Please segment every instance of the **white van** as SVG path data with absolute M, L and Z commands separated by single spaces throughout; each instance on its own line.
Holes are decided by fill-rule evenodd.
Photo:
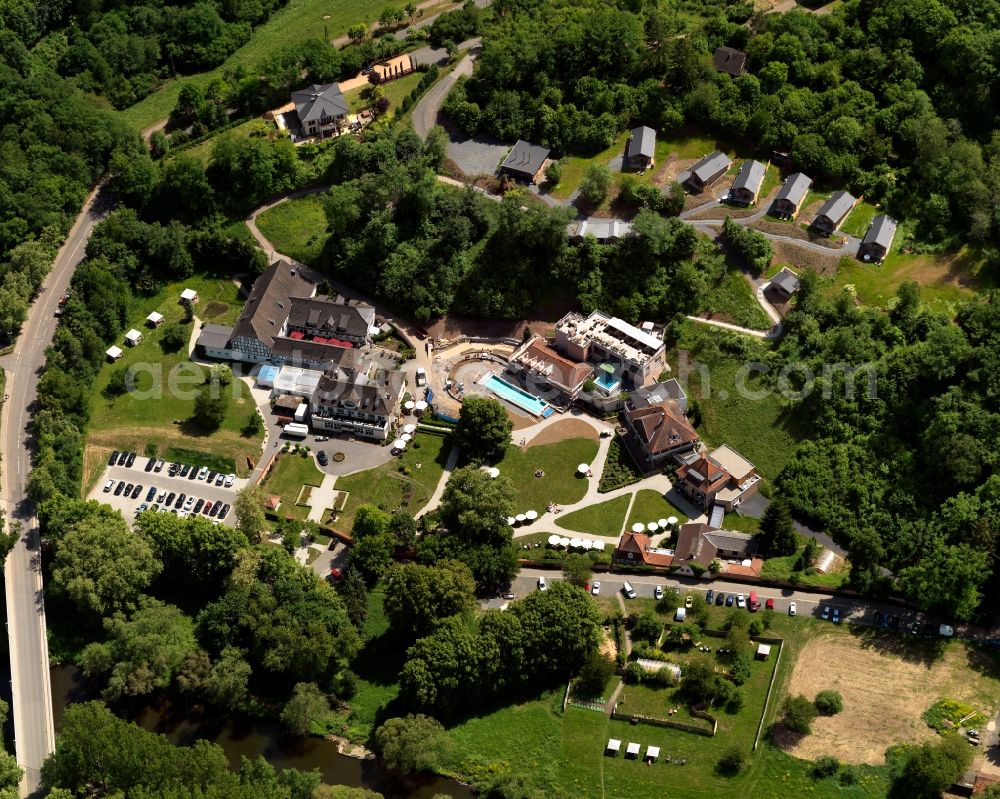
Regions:
M 630 599 L 636 598 L 636 592 L 632 585 L 626 580 L 623 585 L 622 592 Z
M 417 367 L 415 374 L 415 380 L 416 386 L 420 387 L 425 386 L 427 382 L 425 369 L 422 367 Z

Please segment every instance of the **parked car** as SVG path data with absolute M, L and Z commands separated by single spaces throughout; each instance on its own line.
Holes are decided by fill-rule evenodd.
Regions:
M 415 382 L 417 387 L 425 386 L 427 381 L 425 368 L 421 367 L 417 367 L 415 374 Z
M 234 473 L 229 473 L 226 477 L 224 483 L 225 487 L 229 487 L 233 486 L 236 477 Z
M 130 468 L 134 465 L 137 455 L 132 452 L 128 452 L 127 459 L 125 465 Z
M 119 481 L 114 491 L 114 496 L 118 496 L 122 494 L 126 486 L 125 481 Z
M 547 585 L 546 580 L 544 576 L 539 576 L 537 582 L 537 587 L 539 591 L 547 591 Z
M 597 596 L 600 594 L 601 585 L 601 581 L 595 581 L 591 587 L 591 591 L 592 595 Z
M 127 483 L 124 490 L 123 494 L 126 499 L 131 496 L 132 489 L 134 488 L 134 484 L 130 483 Z
M 165 499 L 165 506 L 172 506 L 176 497 L 176 492 L 170 491 Z
M 206 483 L 210 483 L 214 482 L 217 472 L 213 470 L 209 470 L 209 471 L 206 477 Z
M 211 515 L 211 511 L 213 507 L 215 507 L 220 503 L 216 502 L 208 501 L 202 511 L 204 515 L 209 516 Z
M 832 610 L 832 623 L 838 624 L 841 622 L 840 611 L 837 607 Z
M 726 596 L 723 592 L 719 592 L 715 599 L 715 606 L 722 606 L 725 602 Z
M 654 598 L 658 600 L 663 598 L 663 588 L 661 585 L 657 585 L 654 587 L 653 594 Z
M 224 482 L 226 475 L 222 473 L 218 473 L 214 481 L 216 486 L 222 486 Z
M 194 504 L 193 513 L 197 514 L 201 512 L 202 508 L 204 507 L 205 501 L 204 499 L 198 499 L 196 503 Z
M 796 602 L 792 601 L 789 605 L 789 609 L 788 610 L 789 616 L 795 616 L 797 611 Z
M 181 464 L 179 473 L 180 477 L 187 477 L 192 467 L 186 464 Z
M 121 466 L 126 465 L 128 458 L 129 454 L 127 451 L 123 451 L 119 454 L 117 464 Z
M 183 493 L 180 493 L 177 498 L 176 502 L 174 503 L 174 507 L 178 509 L 182 508 L 187 498 L 187 495 Z
M 685 599 L 684 605 L 685 609 L 691 609 L 693 605 L 693 598 L 691 595 L 687 595 Z
M 191 480 L 195 480 L 198 478 L 199 470 L 197 466 L 192 466 L 190 471 L 187 476 L 187 479 Z
M 952 637 L 954 634 L 954 629 L 952 626 L 945 624 L 941 624 L 939 627 L 939 635 L 943 637 Z
M 323 442 L 330 440 L 328 436 L 324 436 L 320 435 L 322 436 L 316 436 L 314 440 L 318 443 Z
M 708 589 L 706 596 L 706 605 L 712 605 L 714 601 L 714 589 Z
M 634 588 L 628 580 L 625 580 L 623 583 L 622 591 L 627 598 L 632 599 L 636 598 L 637 594 Z
M 325 451 L 319 451 L 317 455 L 317 460 L 320 466 L 327 466 L 329 462 L 329 459 Z
M 221 501 L 216 501 L 208 512 L 208 515 L 213 518 L 217 516 L 220 511 L 222 507 Z
M 746 602 L 745 598 L 743 594 L 738 594 L 736 602 L 738 608 L 743 609 L 746 607 Z
M 114 489 L 115 481 L 110 479 L 105 482 L 103 492 L 108 493 Z
M 111 454 L 108 459 L 108 466 L 113 466 L 117 464 L 120 454 L 119 450 L 114 450 Z
M 153 468 L 155 465 L 155 459 L 151 458 L 147 458 L 147 461 L 144 467 L 144 472 L 148 473 L 152 472 Z
M 155 486 L 151 486 L 147 492 L 146 498 L 146 502 L 152 502 L 155 498 L 157 494 L 157 489 Z
M 193 507 L 195 503 L 196 499 L 193 495 L 187 498 L 183 506 L 185 511 L 190 511 Z
M 228 514 L 231 508 L 230 504 L 227 503 L 223 505 L 221 512 L 219 512 L 218 517 L 221 520 L 225 518 Z
M 163 503 L 166 497 L 167 492 L 165 490 L 161 491 L 160 491 L 156 499 L 157 502 L 161 504 Z
M 149 508 L 148 503 L 144 502 L 136 508 L 135 515 L 138 516 Z
M 160 511 L 161 507 L 159 503 L 153 503 L 150 507 L 150 511 L 156 513 Z
M 198 480 L 205 480 L 207 476 L 209 471 L 207 467 L 203 466 L 198 470 L 197 477 Z
M 824 620 L 828 620 L 830 617 L 830 606 L 823 606 L 821 614 L 821 618 Z
M 732 607 L 735 601 L 735 597 L 730 593 L 727 597 L 726 595 L 725 603 L 726 607 Z
M 136 484 L 133 489 L 131 496 L 132 499 L 137 499 L 140 495 L 144 487 L 140 484 Z
M 765 609 L 768 610 L 773 611 L 775 606 L 774 599 L 772 598 L 768 598 L 765 603 Z
M 154 472 L 158 473 L 161 472 L 165 465 L 165 461 L 161 459 L 157 459 L 154 468 Z

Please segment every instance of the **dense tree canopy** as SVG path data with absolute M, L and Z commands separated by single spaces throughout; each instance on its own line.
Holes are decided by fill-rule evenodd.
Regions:
M 512 422 L 503 405 L 494 398 L 471 395 L 464 399 L 460 408 L 459 423 L 455 432 L 456 441 L 467 458 L 474 460 L 494 462 L 502 459 L 511 441 Z

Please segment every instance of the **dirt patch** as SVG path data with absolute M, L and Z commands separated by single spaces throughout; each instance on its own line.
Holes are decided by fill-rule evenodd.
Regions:
M 759 199 L 756 204 L 748 207 L 742 207 L 726 206 L 722 208 L 715 208 L 697 212 L 691 215 L 687 220 L 717 220 L 727 216 L 737 219 L 750 217 L 759 213 L 762 208 L 769 208 L 779 189 L 775 187 L 766 197 Z
M 544 334 L 554 328 L 555 323 L 564 313 L 559 313 L 550 319 L 520 320 L 515 321 L 503 320 L 487 320 L 456 315 L 447 315 L 437 320 L 426 328 L 434 339 L 453 339 L 463 335 L 472 337 L 501 338 L 514 338 L 522 341 L 525 327 L 529 328 L 532 333 Z
M 609 628 L 602 628 L 602 639 L 599 648 L 600 654 L 613 661 L 617 656 L 617 648 Z
M 202 309 L 201 316 L 209 320 L 218 318 L 228 312 L 229 308 L 229 305 L 223 302 L 213 301 L 208 304 Z
M 801 269 L 808 269 L 822 276 L 832 276 L 836 274 L 840 258 L 832 254 L 828 256 L 811 250 L 807 250 L 792 243 L 779 241 L 771 241 L 775 262 L 789 264 L 797 271 Z
M 811 760 L 823 755 L 832 755 L 847 763 L 882 764 L 887 747 L 900 742 L 917 742 L 934 738 L 935 734 L 919 716 L 939 698 L 946 697 L 963 700 L 992 716 L 998 699 L 997 689 L 983 672 L 991 665 L 984 656 L 957 643 L 949 645 L 941 658 L 931 661 L 925 656 L 924 642 L 914 643 L 896 636 L 870 631 L 857 638 L 840 634 L 823 636 L 809 641 L 797 657 L 787 688 L 789 694 L 802 694 L 812 699 L 819 690 L 836 689 L 844 699 L 844 710 L 836 716 L 817 718 L 812 727 L 812 734 L 800 740 L 784 740 L 779 742 L 793 756 Z M 911 653 L 893 651 L 906 646 L 916 647 Z
M 597 441 L 599 437 L 598 432 L 590 425 L 580 420 L 574 419 L 569 419 L 550 425 L 544 429 L 527 444 L 527 448 L 561 442 L 565 440 L 577 438 L 584 438 Z
M 777 221 L 772 219 L 762 218 L 748 223 L 751 228 L 769 234 L 793 238 L 833 249 L 839 249 L 843 243 L 842 237 L 828 237 L 815 234 L 808 230 L 801 227 L 797 224 L 791 224 Z
M 650 180 L 655 186 L 662 187 L 675 181 L 677 175 L 681 170 L 677 157 L 675 153 L 671 153 L 667 158 L 655 171 Z

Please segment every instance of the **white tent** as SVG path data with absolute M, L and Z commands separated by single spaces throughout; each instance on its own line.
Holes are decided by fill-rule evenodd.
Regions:
M 660 752 L 660 748 L 656 746 L 649 745 L 646 752 L 645 760 L 651 762 L 656 760 L 659 756 Z
M 621 741 L 617 739 L 610 738 L 606 747 L 606 753 L 616 755 L 620 752 L 621 745 Z
M 551 534 L 547 540 L 548 545 L 554 547 L 559 546 L 560 538 L 557 534 Z
M 580 463 L 577 470 L 581 474 L 586 474 L 590 470 L 590 466 L 585 463 Z
M 142 341 L 143 338 L 141 332 L 135 329 L 129 329 L 125 335 L 126 343 L 130 346 L 135 346 Z
M 403 433 L 410 434 L 414 433 L 416 429 L 416 425 L 411 423 L 405 425 L 402 429 Z
M 641 748 L 641 744 L 637 743 L 630 742 L 627 747 L 626 757 L 638 758 Z
M 404 403 L 404 407 L 406 411 L 411 411 L 415 408 L 415 403 L 411 400 L 409 400 Z
M 596 551 L 604 551 L 606 545 L 604 541 L 592 541 L 592 548 Z
M 154 328 L 159 326 L 164 320 L 163 315 L 158 312 L 153 311 L 146 317 L 146 321 L 147 325 Z
M 769 657 L 771 649 L 771 646 L 766 644 L 759 644 L 756 654 L 756 657 L 761 660 L 767 660 Z
M 123 355 L 123 350 L 116 346 L 111 346 L 106 350 L 106 354 L 109 360 L 113 362 L 119 360 Z
M 406 445 L 406 441 L 401 439 L 397 439 L 392 443 L 392 448 L 397 450 L 401 450 L 405 449 Z
M 640 533 L 644 531 L 645 527 L 642 523 L 638 522 L 632 525 L 632 533 Z
M 198 299 L 198 295 L 196 291 L 190 288 L 186 288 L 181 292 L 180 296 L 181 300 L 187 300 L 191 302 L 196 302 Z
M 428 406 L 427 402 L 423 400 L 415 401 L 415 410 L 418 412 L 422 412 L 426 410 Z
M 537 519 L 538 515 L 537 511 L 531 510 L 525 511 L 525 516 L 528 521 L 533 521 Z

